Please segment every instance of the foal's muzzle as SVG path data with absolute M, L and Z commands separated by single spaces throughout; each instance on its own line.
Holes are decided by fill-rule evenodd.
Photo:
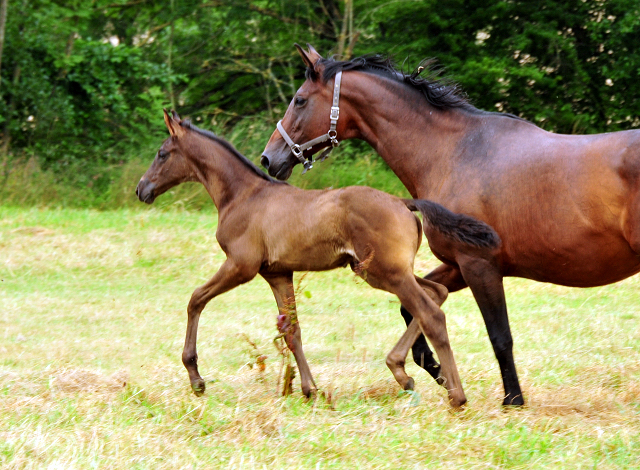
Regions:
M 141 179 L 136 188 L 136 194 L 140 201 L 150 204 L 154 202 L 155 198 L 155 193 L 156 185 L 153 183 L 149 183 L 147 180 Z

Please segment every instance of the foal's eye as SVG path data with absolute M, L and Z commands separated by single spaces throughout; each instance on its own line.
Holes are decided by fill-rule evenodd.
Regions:
M 300 107 L 304 106 L 307 102 L 307 100 L 303 98 L 299 97 L 296 97 L 294 101 L 294 103 L 296 107 Z

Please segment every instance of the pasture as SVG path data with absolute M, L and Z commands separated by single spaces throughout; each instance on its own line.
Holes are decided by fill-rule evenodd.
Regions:
M 370 288 L 348 269 L 297 276 L 299 314 L 305 351 L 321 395 L 315 402 L 305 402 L 295 379 L 293 395 L 283 398 L 277 393 L 282 361 L 274 346 L 276 307 L 269 285 L 259 278 L 211 301 L 201 317 L 198 342 L 200 370 L 208 385 L 204 397 L 194 397 L 180 359 L 186 324 L 186 307 L 192 290 L 212 276 L 225 258 L 215 240 L 216 214 L 204 212 L 143 210 L 93 211 L 89 210 L 0 208 L 0 467 L 10 469 L 148 469 L 215 468 L 246 469 L 279 468 L 410 468 L 601 469 L 638 468 L 640 449 L 640 276 L 603 288 L 573 289 L 510 278 L 505 281 L 516 361 L 527 404 L 521 409 L 501 409 L 502 381 L 482 319 L 469 290 L 452 294 L 444 305 L 451 343 L 469 402 L 464 412 L 452 412 L 446 403 L 446 391 L 409 360 L 407 369 L 416 381 L 416 392 L 401 392 L 383 360 L 404 329 L 396 298 Z M 423 243 L 416 264 L 416 272 L 425 274 L 438 264 Z

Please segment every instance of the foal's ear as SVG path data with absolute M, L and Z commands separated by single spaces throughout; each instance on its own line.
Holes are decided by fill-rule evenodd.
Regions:
M 299 44 L 295 43 L 296 48 L 303 61 L 308 68 L 314 69 L 314 66 L 317 61 L 322 58 L 317 52 L 311 45 L 307 44 L 309 51 L 305 51 Z
M 172 110 L 173 116 L 170 116 L 168 111 L 165 109 L 163 109 L 164 115 L 164 120 L 168 130 L 171 136 L 178 137 L 182 136 L 185 132 L 180 123 L 179 117 L 176 112 Z

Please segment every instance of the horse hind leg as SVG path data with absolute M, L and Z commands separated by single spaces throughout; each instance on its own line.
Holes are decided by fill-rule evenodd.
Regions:
M 372 286 L 382 288 L 398 296 L 401 303 L 411 311 L 419 328 L 432 344 L 441 362 L 441 375 L 444 380 L 444 385 L 447 389 L 451 406 L 457 408 L 466 403 L 466 399 L 450 345 L 446 325 L 445 315 L 442 311 L 425 291 L 420 283 L 416 280 L 414 275 L 410 273 L 410 277 L 404 276 L 397 277 L 394 281 L 393 275 L 385 279 L 377 278 L 373 280 L 370 276 L 367 280 Z M 410 324 L 411 332 L 405 334 L 392 353 L 402 352 L 402 348 L 406 348 L 404 356 L 408 350 L 409 340 L 419 335 Z
M 443 264 L 430 273 L 423 279 L 417 278 L 418 282 L 437 305 L 441 306 L 448 296 L 448 292 L 460 290 L 466 286 L 459 271 L 455 268 L 449 265 Z M 416 364 L 427 371 L 433 378 L 438 383 L 442 385 L 443 380 L 440 374 L 440 365 L 435 359 L 433 353 L 428 344 L 424 335 L 420 333 L 411 347 L 413 359 Z M 409 326 L 413 318 L 409 310 L 402 306 L 401 313 L 407 326 Z M 433 295 L 440 292 L 440 299 Z M 442 298 L 442 289 L 445 289 L 445 294 Z
M 415 385 L 414 379 L 406 374 L 405 368 L 405 364 L 408 351 L 414 343 L 417 338 L 421 333 L 417 320 L 413 319 L 410 323 L 399 341 L 389 353 L 386 358 L 386 363 L 396 380 L 404 390 L 413 390 Z
M 429 373 L 439 385 L 444 385 L 444 378 L 440 375 L 441 369 L 440 364 L 436 361 L 423 336 L 417 323 L 409 312 L 402 307 L 401 312 L 411 317 L 407 324 L 407 330 L 398 343 L 387 357 L 387 365 L 401 385 L 406 389 L 413 389 L 413 379 L 409 377 L 411 387 L 404 386 L 402 382 L 398 379 L 404 372 L 404 367 L 408 351 L 415 344 L 419 337 L 422 337 L 427 350 L 421 349 L 417 358 L 414 348 L 414 361 Z M 414 276 L 416 281 L 428 296 L 440 307 L 448 297 L 448 289 L 441 284 L 429 280 Z M 400 367 L 402 372 L 398 371 Z

